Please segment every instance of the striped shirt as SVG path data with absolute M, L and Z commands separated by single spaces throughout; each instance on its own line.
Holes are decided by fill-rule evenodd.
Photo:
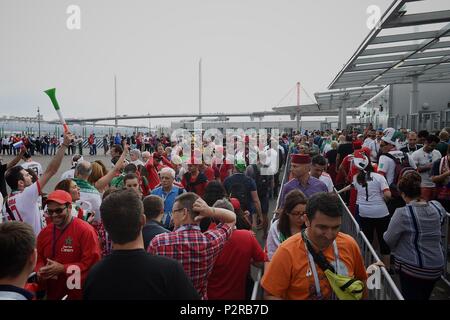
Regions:
M 413 201 L 404 207 L 396 209 L 388 228 L 384 235 L 384 239 L 391 249 L 396 261 L 396 267 L 402 271 L 412 276 L 424 279 L 434 279 L 439 278 L 444 266 L 444 259 L 443 250 L 441 244 L 442 237 L 441 228 L 446 212 L 440 203 L 436 201 L 431 201 L 427 203 L 420 203 Z
M 232 230 L 230 226 L 226 224 L 220 224 L 214 229 L 202 233 L 199 226 L 194 224 L 188 224 L 180 227 L 173 232 L 161 234 L 154 237 L 148 248 L 148 252 L 154 255 L 159 255 L 169 257 L 179 261 L 201 297 L 205 300 L 207 299 L 207 280 L 213 269 L 214 264 L 218 256 L 222 250 L 226 241 L 230 237 Z

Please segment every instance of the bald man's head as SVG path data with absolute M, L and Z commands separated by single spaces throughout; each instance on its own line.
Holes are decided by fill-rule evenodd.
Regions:
M 90 162 L 84 160 L 79 162 L 78 163 L 75 170 L 75 177 L 78 178 L 85 180 L 89 177 L 92 171 L 92 167 Z

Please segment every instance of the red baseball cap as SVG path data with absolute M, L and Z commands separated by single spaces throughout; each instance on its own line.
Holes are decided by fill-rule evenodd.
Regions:
M 235 210 L 239 210 L 240 208 L 240 203 L 238 199 L 236 198 L 230 198 L 230 200 L 229 198 L 230 202 L 232 205 L 234 209 Z
M 72 196 L 67 192 L 63 190 L 55 190 L 49 194 L 47 198 L 47 202 L 52 201 L 56 202 L 60 204 L 72 203 Z

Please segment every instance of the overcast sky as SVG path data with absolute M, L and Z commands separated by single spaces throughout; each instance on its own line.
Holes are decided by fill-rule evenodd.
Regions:
M 34 116 L 38 105 L 45 119 L 55 119 L 56 115 L 48 99 L 41 91 L 56 86 L 58 99 L 65 117 L 114 116 L 114 74 L 117 75 L 119 114 L 174 113 L 198 113 L 198 60 L 203 59 L 203 112 L 245 112 L 271 110 L 299 80 L 311 96 L 318 91 L 324 91 L 369 32 L 366 23 L 369 15 L 366 11 L 369 5 L 378 5 L 383 13 L 393 0 L 269 0 L 70 0 L 0 0 L 0 115 Z M 81 30 L 69 30 L 65 24 L 69 16 L 66 12 L 69 5 L 78 5 L 81 10 Z M 430 12 L 434 5 L 442 7 L 446 1 L 434 0 L 425 2 Z M 282 105 L 296 104 L 295 95 L 291 95 L 282 101 Z M 302 103 L 312 102 L 302 93 Z M 137 121 L 145 125 L 147 120 Z

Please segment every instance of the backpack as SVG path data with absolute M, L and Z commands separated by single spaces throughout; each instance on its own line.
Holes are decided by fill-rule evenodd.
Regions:
M 258 196 L 263 198 L 267 197 L 267 194 L 269 189 L 270 183 L 269 176 L 267 175 L 261 175 L 261 174 L 260 170 L 256 164 L 251 165 L 253 168 L 255 180 Z
M 235 183 L 231 185 L 229 194 L 231 198 L 235 198 L 239 201 L 241 208 L 243 211 L 251 209 L 248 207 L 249 201 L 249 195 L 250 193 L 245 183 Z
M 391 192 L 393 197 L 400 197 L 400 191 L 399 191 L 397 186 L 399 181 L 401 177 L 403 177 L 406 172 L 411 171 L 417 171 L 412 167 L 410 166 L 408 154 L 404 152 L 403 151 L 403 156 L 401 160 L 395 157 L 391 154 L 390 153 L 384 154 L 386 156 L 391 159 L 395 162 L 395 166 L 394 179 L 390 186 Z

